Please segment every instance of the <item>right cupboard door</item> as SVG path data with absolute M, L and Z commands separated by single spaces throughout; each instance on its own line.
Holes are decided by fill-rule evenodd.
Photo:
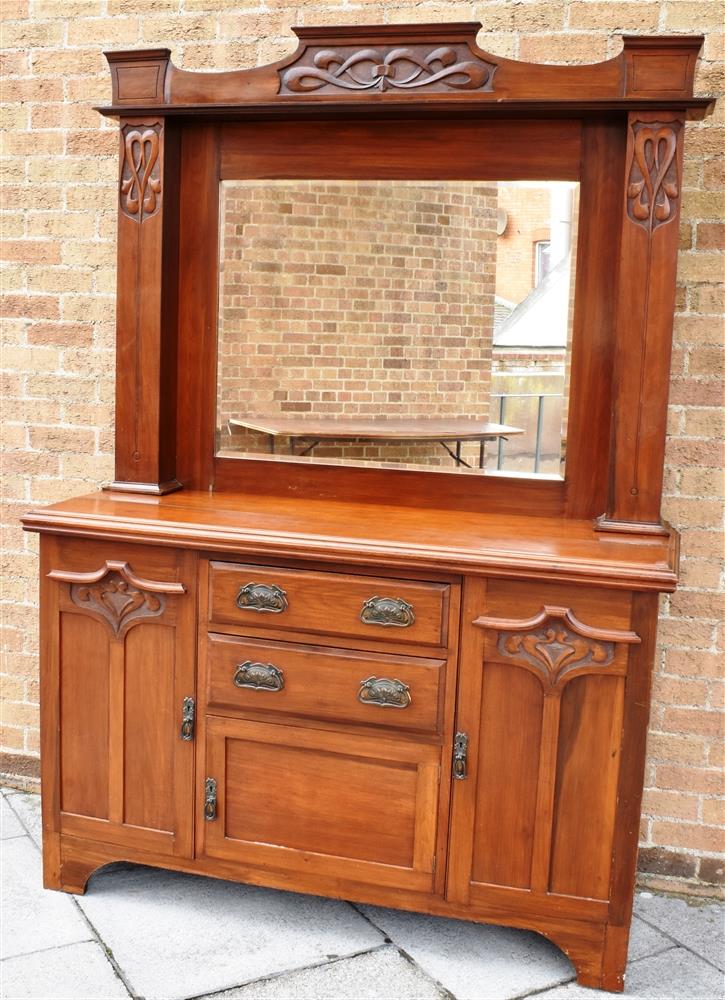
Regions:
M 453 784 L 453 804 L 447 896 L 453 901 L 473 906 L 513 905 L 518 909 L 596 919 L 605 914 L 610 885 L 629 651 L 637 647 L 640 638 L 631 630 L 631 595 L 625 592 L 561 585 L 498 580 L 468 580 L 464 599 L 457 729 L 467 743 L 466 757 Z

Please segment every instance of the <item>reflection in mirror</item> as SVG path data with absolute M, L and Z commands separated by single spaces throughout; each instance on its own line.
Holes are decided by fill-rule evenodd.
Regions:
M 563 475 L 573 307 L 578 185 L 569 182 L 227 181 L 221 183 L 220 283 L 217 398 L 217 454 L 227 457 L 294 456 L 291 460 L 529 475 Z

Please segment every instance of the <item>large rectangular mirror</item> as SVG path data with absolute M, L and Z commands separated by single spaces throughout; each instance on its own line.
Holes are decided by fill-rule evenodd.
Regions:
M 217 454 L 224 457 L 283 456 L 289 460 L 512 474 L 564 476 L 579 184 L 562 181 L 222 181 L 217 396 Z

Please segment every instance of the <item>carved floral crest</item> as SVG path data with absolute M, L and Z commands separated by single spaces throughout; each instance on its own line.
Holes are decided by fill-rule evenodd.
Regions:
M 588 672 L 611 665 L 615 658 L 615 646 L 619 643 L 629 644 L 641 642 L 640 638 L 633 632 L 610 629 L 597 629 L 580 622 L 569 608 L 545 606 L 539 614 L 530 619 L 506 620 L 482 617 L 475 620 L 473 624 L 498 632 L 497 651 L 503 658 L 515 660 L 535 671 L 550 691 L 557 688 L 576 671 Z
M 304 64 L 299 63 L 281 72 L 280 93 L 310 93 L 328 87 L 350 91 L 385 91 L 391 89 L 403 91 L 424 88 L 436 90 L 493 90 L 493 77 L 497 66 L 474 55 L 466 45 L 451 44 L 434 47 L 420 45 L 365 47 L 356 49 L 351 47 L 308 49 L 303 56 Z
M 674 210 L 673 201 L 679 197 L 679 187 L 677 153 L 677 132 L 674 126 L 669 124 L 638 122 L 633 127 L 634 134 L 632 156 L 627 191 L 627 208 L 629 219 L 651 231 L 672 218 Z
M 185 586 L 180 583 L 147 580 L 137 576 L 125 561 L 107 560 L 103 567 L 91 573 L 80 573 L 55 569 L 48 574 L 51 579 L 70 584 L 69 592 L 72 603 L 84 611 L 105 622 L 117 639 L 134 623 L 143 619 L 160 617 L 166 608 L 166 595 L 180 595 L 186 592 Z
M 100 582 L 90 585 L 72 585 L 70 591 L 71 600 L 78 606 L 103 618 L 110 626 L 117 637 L 123 628 L 139 617 L 155 617 L 163 614 L 165 599 L 152 593 L 138 589 L 117 573 L 110 573 Z
M 523 659 L 540 671 L 551 686 L 556 686 L 566 673 L 579 667 L 593 665 L 606 666 L 612 662 L 614 655 L 614 644 L 586 638 L 575 633 L 562 624 L 556 624 L 522 633 L 503 632 L 499 634 L 498 649 L 502 655 Z
M 159 158 L 160 146 L 160 125 L 145 128 L 129 127 L 123 132 L 123 159 L 121 168 L 120 203 L 122 211 L 129 217 L 141 222 L 155 213 L 160 205 L 161 199 L 161 179 Z

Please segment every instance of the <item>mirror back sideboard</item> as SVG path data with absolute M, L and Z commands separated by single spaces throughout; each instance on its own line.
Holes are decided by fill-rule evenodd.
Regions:
M 685 121 L 706 115 L 710 102 L 691 93 L 700 37 L 624 37 L 621 55 L 593 66 L 542 66 L 502 59 L 478 48 L 475 23 L 298 29 L 297 52 L 273 65 L 229 73 L 195 74 L 173 66 L 168 49 L 108 53 L 114 97 L 103 113 L 119 120 L 116 474 L 106 490 L 27 513 L 24 526 L 41 534 L 42 768 L 45 885 L 82 893 L 94 870 L 117 860 L 538 931 L 566 951 L 582 985 L 622 990 L 633 896 L 658 595 L 677 586 L 678 537 L 660 516 Z M 516 205 L 535 204 L 530 183 L 564 185 L 578 204 L 578 225 L 569 246 L 572 291 L 565 360 L 557 370 L 566 394 L 565 462 L 547 474 L 486 464 L 485 446 L 523 429 L 492 421 L 488 402 L 471 413 L 444 410 L 442 395 L 462 391 L 454 364 L 427 401 L 421 388 L 411 430 L 393 419 L 412 354 L 439 368 L 460 280 L 447 257 L 489 286 L 463 324 L 470 336 L 449 339 L 478 379 L 500 324 L 517 310 L 485 269 Z M 348 366 L 338 349 L 353 348 L 377 256 L 385 259 L 368 323 L 385 349 L 373 370 L 390 372 L 391 385 L 336 387 Z M 506 328 L 541 300 L 556 301 L 543 261 L 558 236 L 529 219 L 525 304 Z M 383 243 L 396 211 L 411 224 L 405 247 L 428 246 L 434 280 L 410 278 L 418 264 Z M 319 443 L 365 413 L 344 406 L 347 390 L 391 403 L 334 450 Z M 473 248 L 450 228 L 451 212 L 468 201 L 491 219 Z M 224 426 L 269 436 L 271 447 L 233 454 L 218 443 Z M 220 318 L 235 324 L 228 383 L 219 375 Z M 343 323 L 337 277 L 348 268 L 356 280 Z M 340 204 L 351 197 L 366 222 L 344 229 Z M 414 309 L 375 313 L 390 288 Z M 254 354 L 260 389 L 245 391 L 242 363 Z M 394 433 L 413 447 L 397 465 L 386 450 Z M 315 384 L 314 355 L 330 358 L 324 387 Z M 239 215 L 227 219 L 220 207 L 230 184 Z M 529 365 L 541 364 L 545 333 L 531 346 Z M 319 212 L 344 235 L 335 250 Z M 308 254 L 295 226 L 318 233 Z M 224 397 L 253 412 L 216 411 Z M 290 381 L 276 384 L 283 353 Z M 222 283 L 225 266 L 240 287 Z

